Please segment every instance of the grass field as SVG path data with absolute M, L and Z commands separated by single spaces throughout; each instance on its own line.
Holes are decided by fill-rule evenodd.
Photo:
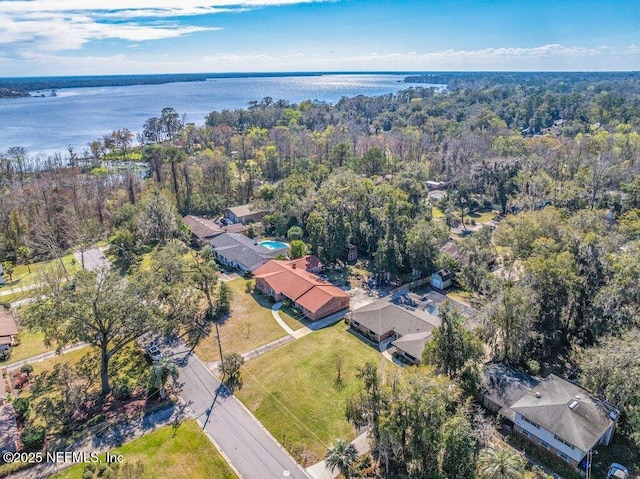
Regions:
M 37 331 L 24 330 L 19 333 L 20 344 L 11 348 L 11 356 L 7 362 L 1 362 L 0 366 L 8 365 L 27 358 L 32 357 L 55 348 L 45 346 L 44 341 L 44 333 Z
M 246 279 L 239 278 L 227 283 L 232 291 L 231 310 L 230 315 L 220 327 L 221 342 L 224 352 L 231 352 L 244 353 L 282 337 L 286 334 L 273 317 L 271 311 L 272 304 L 269 298 L 255 293 L 251 294 L 245 293 Z M 195 351 L 203 361 L 215 361 L 219 360 L 218 346 L 215 335 L 215 328 L 211 333 L 201 341 Z
M 432 207 L 432 218 L 435 219 L 442 218 L 445 216 L 443 211 L 436 207 Z
M 282 320 L 294 331 L 298 330 L 311 323 L 311 321 L 309 320 L 300 313 L 295 313 L 288 308 L 283 306 L 279 311 L 279 314 Z M 300 318 L 299 320 L 293 317 L 293 315 Z
M 49 267 L 59 265 L 59 258 L 52 260 L 30 264 L 28 268 L 26 265 L 18 265 L 14 267 L 11 284 L 6 284 L 0 287 L 0 293 L 15 288 L 19 288 L 32 285 L 42 281 L 40 272 Z M 62 261 L 69 274 L 73 273 L 80 269 L 79 263 L 75 259 L 72 253 L 62 256 Z M 10 298 L 9 301 L 15 301 L 16 299 L 10 296 L 4 295 L 0 297 L 0 302 L 5 298 Z M 5 281 L 9 283 L 7 275 L 5 273 Z
M 324 457 L 327 448 L 337 437 L 351 440 L 356 436 L 353 428 L 344 418 L 346 399 L 360 388 L 360 382 L 356 377 L 356 368 L 370 361 L 380 364 L 387 362 L 379 353 L 345 331 L 345 325 L 341 322 L 333 326 L 320 330 L 276 349 L 247 363 L 242 371 L 243 387 L 235 394 L 292 454 L 305 465 L 313 464 Z M 336 385 L 336 360 L 339 356 L 342 361 L 342 385 Z M 392 363 L 386 363 L 383 367 L 390 368 Z
M 475 222 L 479 224 L 481 223 L 485 223 L 489 222 L 494 219 L 497 215 L 497 213 L 491 210 L 486 210 L 484 211 L 471 213 L 465 216 L 465 223 L 471 222 L 471 220 L 475 220 Z
M 133 463 L 140 462 L 144 468 L 143 476 L 138 479 L 150 478 L 160 479 L 237 479 L 237 477 L 194 420 L 187 420 L 176 429 L 171 426 L 165 426 L 147 434 L 116 449 L 109 452 L 113 454 L 121 454 L 126 462 Z M 76 465 L 52 477 L 56 479 L 81 479 L 85 465 Z

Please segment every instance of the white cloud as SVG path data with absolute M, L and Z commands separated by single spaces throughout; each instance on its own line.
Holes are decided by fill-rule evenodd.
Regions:
M 135 42 L 174 38 L 198 32 L 217 30 L 221 28 L 194 26 L 179 22 L 177 17 L 189 17 L 227 12 L 242 12 L 253 8 L 320 1 L 324 0 L 183 0 L 179 2 L 172 0 L 90 0 L 86 1 L 72 0 L 14 0 L 0 2 L 0 46 L 15 56 L 24 51 L 56 51 L 78 49 L 92 40 L 116 39 Z M 172 17 L 175 21 L 167 22 Z
M 608 47 L 591 48 L 583 47 L 569 47 L 558 44 L 550 44 L 531 48 L 506 47 L 475 50 L 447 50 L 435 52 L 417 52 L 375 53 L 330 59 L 332 69 L 358 70 L 363 69 L 432 71 L 445 70 L 500 70 L 505 71 L 538 70 L 621 70 L 638 69 L 640 65 L 640 54 L 630 58 L 628 51 L 620 52 Z M 324 57 L 315 59 L 307 59 L 307 66 L 312 70 L 314 63 L 322 64 L 328 62 Z
M 166 25 L 144 25 L 137 23 L 103 23 L 93 20 L 90 16 L 77 14 L 71 16 L 56 14 L 41 19 L 40 14 L 30 15 L 25 15 L 23 19 L 15 20 L 6 15 L 0 14 L 0 37 L 5 45 L 13 44 L 18 55 L 22 51 L 56 51 L 74 49 L 78 49 L 91 40 L 120 39 L 135 42 L 179 37 L 188 34 L 216 29 L 201 27 Z
M 329 53 L 289 52 L 285 54 L 255 52 L 248 54 L 227 53 L 208 54 L 197 51 L 187 52 L 181 57 L 170 56 L 146 55 L 142 49 L 128 49 L 127 54 L 107 57 L 89 56 L 62 56 L 52 51 L 30 52 L 19 63 L 0 56 L 0 76 L 5 75 L 65 74 L 71 71 L 81 74 L 125 74 L 134 71 L 139 73 L 200 72 L 311 71 L 475 71 L 548 71 L 640 70 L 640 48 L 633 46 L 620 50 L 608 47 L 590 48 L 552 44 L 531 48 L 519 48 L 511 47 L 474 50 L 448 50 L 436 52 L 417 52 L 373 53 L 343 57 Z

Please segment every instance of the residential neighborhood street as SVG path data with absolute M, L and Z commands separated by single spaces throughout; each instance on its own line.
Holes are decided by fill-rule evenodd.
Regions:
M 232 465 L 244 479 L 257 479 L 289 477 L 295 479 L 309 479 L 308 475 L 288 454 L 240 402 L 225 389 L 217 379 L 195 355 L 189 355 L 180 364 L 180 381 L 182 385 L 181 395 L 196 417 Z

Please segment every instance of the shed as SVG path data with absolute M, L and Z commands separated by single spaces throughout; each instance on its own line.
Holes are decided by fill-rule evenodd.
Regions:
M 443 290 L 451 286 L 453 281 L 455 277 L 455 273 L 448 269 L 442 269 L 432 274 L 430 282 L 431 286 L 439 290 Z
M 347 257 L 347 261 L 351 262 L 352 261 L 356 261 L 358 257 L 358 251 L 356 246 L 352 244 L 349 244 L 348 247 Z

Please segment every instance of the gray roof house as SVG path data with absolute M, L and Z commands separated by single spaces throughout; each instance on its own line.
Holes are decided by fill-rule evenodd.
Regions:
M 233 207 L 227 208 L 224 213 L 224 217 L 235 223 L 240 223 L 244 224 L 261 221 L 267 211 L 256 209 L 253 204 L 246 204 L 244 205 L 240 205 Z
M 261 245 L 255 240 L 241 234 L 235 233 L 223 233 L 208 240 L 217 259 L 222 264 L 239 269 L 246 273 L 251 272 L 277 256 L 281 254 L 286 254 L 288 248 L 274 249 L 270 249 Z
M 418 308 L 408 296 L 404 295 L 394 299 L 384 298 L 362 307 L 349 314 L 348 322 L 351 327 L 361 333 L 369 340 L 378 343 L 390 338 L 395 338 L 391 343 L 396 353 L 414 364 L 419 364 L 424 346 L 431 336 L 433 330 L 441 324 L 440 319 Z
M 184 223 L 188 226 L 191 231 L 193 238 L 197 241 L 201 243 L 207 239 L 224 233 L 240 233 L 246 231 L 246 227 L 241 224 L 234 224 L 221 226 L 211 220 L 193 215 L 188 215 L 183 218 Z
M 514 430 L 526 439 L 575 467 L 579 467 L 591 449 L 598 445 L 608 445 L 612 439 L 619 413 L 612 405 L 591 395 L 587 390 L 571 382 L 552 374 L 541 380 L 534 378 L 525 379 L 524 373 L 509 373 L 501 383 L 499 372 L 491 385 L 491 375 L 485 375 L 483 396 L 491 398 L 490 401 L 502 400 L 505 404 L 500 410 L 501 415 L 512 419 Z
M 511 422 L 515 420 L 515 413 L 509 407 L 526 394 L 531 391 L 540 383 L 540 379 L 529 375 L 511 368 L 502 363 L 493 363 L 485 366 L 483 370 L 480 392 L 483 406 L 492 411 L 500 414 Z

